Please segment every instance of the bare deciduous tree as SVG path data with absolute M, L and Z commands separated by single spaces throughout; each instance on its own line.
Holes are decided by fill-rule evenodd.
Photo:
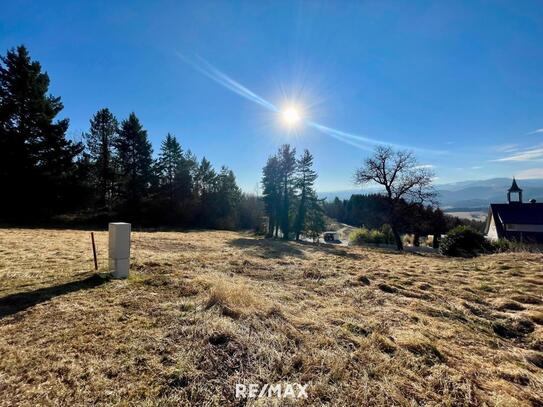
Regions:
M 385 197 L 389 204 L 388 220 L 393 232 L 398 250 L 404 250 L 398 227 L 402 217 L 401 208 L 406 206 L 401 205 L 403 201 L 420 203 L 427 202 L 434 203 L 436 194 L 432 187 L 432 182 L 434 175 L 433 171 L 428 167 L 418 165 L 416 158 L 412 152 L 403 150 L 397 151 L 388 146 L 377 146 L 373 156 L 366 159 L 363 166 L 355 172 L 355 184 L 364 185 L 371 183 L 375 183 L 382 186 L 385 190 Z

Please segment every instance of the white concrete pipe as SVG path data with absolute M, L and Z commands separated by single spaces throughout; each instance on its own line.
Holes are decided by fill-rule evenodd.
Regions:
M 117 222 L 113 223 L 109 223 L 109 270 L 114 278 L 127 278 L 129 274 L 130 246 L 131 223 L 126 223 Z

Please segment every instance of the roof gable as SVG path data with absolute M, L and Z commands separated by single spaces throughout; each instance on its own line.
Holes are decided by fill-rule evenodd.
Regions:
M 514 204 L 491 204 L 490 209 L 494 218 L 496 223 L 507 224 L 524 224 L 543 225 L 543 203 L 516 203 Z

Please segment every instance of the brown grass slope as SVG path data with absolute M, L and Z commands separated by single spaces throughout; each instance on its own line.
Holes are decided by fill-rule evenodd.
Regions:
M 0 405 L 244 405 L 233 396 L 235 383 L 309 383 L 307 400 L 297 401 L 297 405 L 451 405 L 488 405 L 492 406 L 543 405 L 543 255 L 522 253 L 493 255 L 470 260 L 455 260 L 433 256 L 389 253 L 373 250 L 269 241 L 231 232 L 133 232 L 133 264 L 129 280 L 109 281 L 93 276 L 88 231 L 4 229 L 0 233 Z M 100 265 L 106 266 L 107 234 L 97 233 Z M 269 400 L 249 401 L 248 405 L 268 405 Z

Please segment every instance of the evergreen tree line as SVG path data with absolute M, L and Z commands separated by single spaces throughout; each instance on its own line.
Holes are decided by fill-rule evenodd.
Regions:
M 262 183 L 265 211 L 268 218 L 267 235 L 287 239 L 294 237 L 297 241 L 303 236 L 314 238 L 318 237 L 325 228 L 324 213 L 322 202 L 318 200 L 314 187 L 317 174 L 313 168 L 313 157 L 307 149 L 296 159 L 296 150 L 286 143 L 285 145 L 281 146 L 276 154 L 269 157 L 263 171 Z
M 434 246 L 438 247 L 440 235 L 446 233 L 453 228 L 462 225 L 471 227 L 477 230 L 483 229 L 483 222 L 471 221 L 447 215 L 439 208 L 431 205 L 425 205 L 415 202 L 408 202 L 402 199 L 394 212 L 393 222 L 397 225 L 399 233 L 403 234 L 408 233 L 414 236 L 414 245 L 418 245 L 419 237 L 427 235 L 439 236 L 434 242 Z M 380 229 L 390 221 L 390 212 L 389 203 L 382 194 L 369 194 L 367 195 L 353 195 L 348 199 L 341 200 L 336 197 L 332 202 L 325 202 L 324 207 L 326 215 L 343 223 L 358 227 L 365 227 L 371 229 Z
M 97 223 L 117 218 L 143 225 L 160 225 L 199 226 L 219 228 L 256 228 L 262 220 L 263 206 L 257 197 L 243 195 L 232 171 L 225 167 L 217 171 L 205 157 L 199 161 L 190 150 L 184 151 L 175 136 L 167 134 L 155 160 L 147 132 L 134 112 L 120 122 L 108 108 L 101 109 L 91 118 L 89 130 L 84 134 L 82 143 L 66 139 L 69 120 L 56 118 L 63 108 L 61 99 L 48 94 L 49 78 L 37 61 L 32 61 L 25 46 L 19 46 L 0 57 L 0 183 L 3 193 L 0 202 L 0 219 L 12 222 L 47 220 L 61 214 L 74 213 L 78 221 L 85 219 Z
M 232 171 L 224 166 L 217 172 L 205 157 L 198 161 L 196 157 L 190 150 L 184 151 L 176 137 L 168 133 L 162 142 L 157 159 L 153 159 L 153 152 L 145 130 L 135 114 L 131 113 L 128 118 L 119 123 L 113 114 L 106 108 L 98 111 L 92 118 L 89 132 L 84 135 L 85 144 L 84 159 L 89 171 L 88 188 L 92 192 L 91 203 L 94 218 L 100 217 L 111 218 L 113 213 L 143 224 L 153 225 L 200 226 L 227 229 L 238 228 L 240 219 L 239 212 L 243 196 Z

